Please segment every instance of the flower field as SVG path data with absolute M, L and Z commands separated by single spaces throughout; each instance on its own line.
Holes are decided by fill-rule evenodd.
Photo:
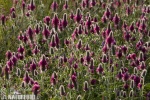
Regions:
M 6 11 L 1 10 L 0 17 L 0 46 L 1 44 L 0 53 L 0 97 L 6 96 L 6 99 L 9 99 L 9 95 L 13 95 L 14 93 L 25 95 L 33 94 L 37 100 L 150 100 L 150 0 L 11 0 L 14 2 L 7 4 L 8 0 L 6 0 L 5 4 L 9 10 L 7 11 L 4 7 L 0 7 L 6 10 Z

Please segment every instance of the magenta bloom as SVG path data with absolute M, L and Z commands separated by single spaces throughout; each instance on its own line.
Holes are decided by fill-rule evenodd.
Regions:
M 122 79 L 123 75 L 121 71 L 117 74 L 117 79 L 120 80 Z
M 63 28 L 66 28 L 68 23 L 67 20 L 67 16 L 66 12 L 63 16 L 62 24 Z
M 73 82 L 72 81 L 71 79 L 68 84 L 68 88 L 73 89 L 75 87 Z
M 9 60 L 12 56 L 12 54 L 10 50 L 8 50 L 5 55 L 7 56 L 5 57 Z
M 5 25 L 6 18 L 5 15 L 2 15 L 1 17 L 2 25 Z
M 76 43 L 76 48 L 79 49 L 81 49 L 82 45 L 82 41 L 81 38 L 77 44 Z
M 101 19 L 102 22 L 105 23 L 107 22 L 106 16 L 103 15 Z
M 135 27 L 134 28 L 134 23 L 133 21 L 129 27 L 129 29 L 132 33 L 133 31 Z
M 11 59 L 8 61 L 7 60 L 7 65 L 10 71 L 11 70 L 12 72 L 13 64 L 13 63 Z
M 18 60 L 16 56 L 17 55 L 13 55 L 11 59 L 15 67 L 15 65 L 16 65 Z
M 23 46 L 21 44 L 18 49 L 18 52 L 22 54 L 23 54 L 25 50 Z
M 91 79 L 90 81 L 91 85 L 93 85 L 97 84 L 98 81 L 95 79 Z
M 127 81 L 130 77 L 130 76 L 127 71 L 125 74 L 124 72 L 122 79 L 124 80 L 122 81 Z
M 31 65 L 30 63 L 30 68 L 31 72 L 35 72 L 33 71 L 35 70 L 37 65 L 36 65 L 35 61 L 32 61 Z
M 80 8 L 78 8 L 76 12 L 76 15 L 74 16 L 74 20 L 79 23 L 81 21 L 82 17 Z
M 111 14 L 110 8 L 107 8 L 105 12 L 104 11 L 104 15 L 108 18 L 106 19 L 109 19 Z
M 45 55 L 42 55 L 42 56 L 39 62 L 40 69 L 43 71 L 45 71 L 47 65 L 47 61 Z
M 54 36 L 53 34 L 52 39 L 49 45 L 51 45 L 49 46 L 54 48 L 56 46 L 55 35 Z
M 50 23 L 50 18 L 51 17 L 47 16 L 42 20 L 44 20 L 44 24 L 45 22 L 48 26 Z
M 28 36 L 30 39 L 31 40 L 33 40 L 34 33 L 31 27 L 28 27 L 28 30 L 26 32 Z
M 122 51 L 120 47 L 119 49 L 116 53 L 117 58 L 120 59 L 122 56 Z
M 123 36 L 124 40 L 125 39 L 128 43 L 131 37 L 130 33 L 128 31 L 124 31 Z
M 26 72 L 24 76 L 23 81 L 27 84 L 28 84 L 30 80 L 30 75 L 29 77 L 28 72 Z
M 24 14 L 26 4 L 24 0 L 22 2 L 22 6 L 23 12 Z
M 101 61 L 104 63 L 107 63 L 108 62 L 108 58 L 106 54 L 103 54 Z
M 58 5 L 56 1 L 53 1 L 52 6 L 51 4 L 51 8 L 53 11 L 57 11 L 56 10 L 58 7 Z
M 114 17 L 113 16 L 113 21 L 115 25 L 118 25 L 120 20 L 120 19 L 117 13 L 116 13 Z
M 52 19 L 52 26 L 56 29 L 57 29 L 59 24 L 59 20 L 57 15 L 56 13 Z
M 126 83 L 125 82 L 123 86 L 124 88 L 125 89 L 127 90 L 129 87 L 130 86 Z
M 140 89 L 142 88 L 142 84 L 140 83 L 138 83 L 138 87 L 137 85 L 138 89 Z
M 43 31 L 42 32 L 43 37 L 44 35 L 44 39 L 48 39 L 50 35 L 50 32 L 46 25 L 45 24 Z
M 73 20 L 75 16 L 74 15 L 72 11 L 70 14 L 70 18 Z
M 11 13 L 15 12 L 15 8 L 13 7 L 11 8 L 10 9 L 10 13 Z
M 139 30 L 142 31 L 146 29 L 145 20 L 142 20 L 139 26 Z
M 8 66 L 6 65 L 4 68 L 4 73 L 6 78 L 9 79 L 9 72 L 10 70 Z
M 32 92 L 33 92 L 36 97 L 37 95 L 38 94 L 40 89 L 40 85 L 38 84 L 34 84 L 32 87 Z
M 29 5 L 29 10 L 33 11 L 35 8 L 35 4 L 34 0 L 31 0 L 30 4 Z
M 107 41 L 104 43 L 107 43 L 110 48 L 112 44 L 113 45 L 115 41 L 113 36 L 113 32 L 110 32 L 109 36 L 107 37 L 105 41 Z
M 101 64 L 99 64 L 96 70 L 97 74 L 102 74 L 104 69 L 103 68 Z
M 88 51 L 87 50 L 86 55 L 84 59 L 88 64 L 91 60 L 90 52 Z
M 68 0 L 65 0 L 65 4 L 63 5 L 63 9 L 68 9 Z
M 52 77 L 51 75 L 50 81 L 51 85 L 56 85 L 57 81 L 57 76 L 56 72 L 53 72 Z
M 138 86 L 138 84 L 139 84 L 141 79 L 140 78 L 139 76 L 135 75 L 133 80 L 134 80 L 135 85 Z
M 35 32 L 37 34 L 39 34 L 40 30 L 39 24 L 38 23 L 35 27 L 34 33 Z
M 92 22 L 91 21 L 91 16 L 89 16 L 85 24 L 86 24 L 87 29 L 90 30 Z
M 97 23 L 94 27 L 94 32 L 98 34 L 99 34 L 100 28 Z
M 95 0 L 91 0 L 90 5 L 92 7 L 94 7 L 96 5 L 96 1 Z

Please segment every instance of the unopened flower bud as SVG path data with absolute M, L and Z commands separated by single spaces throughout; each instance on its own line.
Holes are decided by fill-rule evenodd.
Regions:
M 78 95 L 76 100 L 81 100 L 81 95 Z
M 134 74 L 138 74 L 138 72 L 137 67 L 134 67 Z
M 83 89 L 84 91 L 88 91 L 89 89 L 89 85 L 87 81 L 85 81 L 84 84 Z
M 133 97 L 134 93 L 134 91 L 132 89 L 129 94 L 129 97 Z
M 145 68 L 141 73 L 141 77 L 145 78 L 144 77 L 146 76 L 147 72 L 147 70 Z
M 65 96 L 66 94 L 65 89 L 63 85 L 61 85 L 59 89 L 60 90 L 60 94 L 61 96 Z
M 19 76 L 21 75 L 21 71 L 20 68 L 17 68 L 17 74 L 16 72 L 17 76 Z

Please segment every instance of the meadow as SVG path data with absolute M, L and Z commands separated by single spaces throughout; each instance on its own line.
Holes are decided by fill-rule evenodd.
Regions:
M 36 99 L 43 100 L 150 100 L 150 0 L 0 0 L 0 56 L 0 97 L 5 95 L 8 100 L 8 95 L 15 93 L 26 95 L 32 94 L 35 95 Z

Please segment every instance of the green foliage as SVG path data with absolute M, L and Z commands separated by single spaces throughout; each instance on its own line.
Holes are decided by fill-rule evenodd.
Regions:
M 0 0 L 0 15 L 3 14 L 9 14 L 9 11 L 11 10 L 9 10 L 12 6 L 12 1 L 14 0 Z

